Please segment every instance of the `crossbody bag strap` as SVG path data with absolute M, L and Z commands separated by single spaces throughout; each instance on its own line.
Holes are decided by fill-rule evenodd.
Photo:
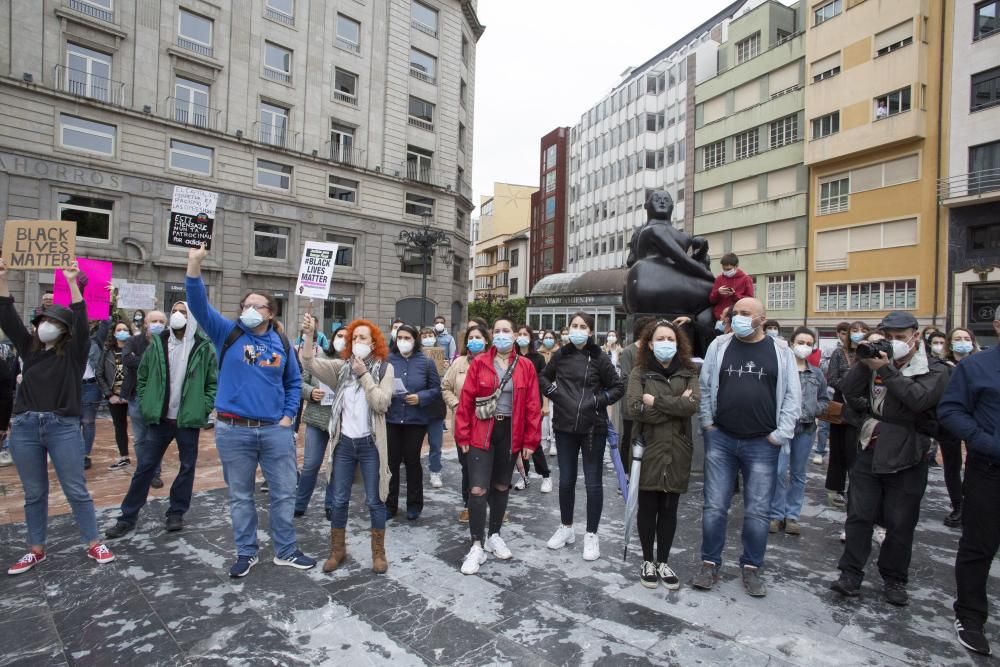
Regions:
M 518 361 L 519 355 L 515 354 L 511 363 L 497 388 L 497 394 L 501 393 L 506 384 L 510 381 L 514 368 Z

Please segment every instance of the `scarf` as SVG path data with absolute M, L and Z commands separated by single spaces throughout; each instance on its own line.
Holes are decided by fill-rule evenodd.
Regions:
M 352 372 L 350 359 L 341 366 L 339 381 L 334 396 L 334 400 L 331 406 L 331 415 L 329 432 L 334 433 L 339 427 L 343 406 L 344 399 L 347 391 L 356 391 L 360 386 L 359 378 Z M 373 379 L 378 383 L 381 361 L 369 355 L 364 363 L 367 370 Z M 369 410 L 369 428 L 372 426 L 371 412 Z

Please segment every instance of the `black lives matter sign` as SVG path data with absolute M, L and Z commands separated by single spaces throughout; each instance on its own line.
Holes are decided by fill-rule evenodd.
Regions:
M 175 186 L 173 193 L 167 240 L 168 245 L 183 247 L 198 247 L 203 244 L 210 249 L 214 231 L 214 226 L 218 197 L 218 193 L 180 186 Z

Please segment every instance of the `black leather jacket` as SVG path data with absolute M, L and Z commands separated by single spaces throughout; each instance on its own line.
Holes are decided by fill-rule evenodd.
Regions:
M 574 433 L 607 432 L 607 407 L 619 401 L 624 395 L 624 383 L 613 365 L 610 357 L 598 346 L 591 341 L 582 350 L 569 343 L 555 352 L 541 374 L 539 380 L 543 394 L 553 403 L 553 430 Z

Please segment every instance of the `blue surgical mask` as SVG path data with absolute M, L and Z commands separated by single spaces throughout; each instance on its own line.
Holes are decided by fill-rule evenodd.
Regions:
M 736 315 L 732 318 L 732 329 L 736 336 L 742 338 L 747 338 L 753 335 L 756 328 L 753 324 L 753 320 L 752 316 Z
M 653 349 L 654 355 L 659 362 L 668 362 L 675 356 L 677 349 L 677 344 L 673 341 L 655 341 L 653 344 Z
M 589 339 L 589 335 L 586 331 L 578 329 L 572 329 L 569 334 L 569 341 L 575 345 L 582 345 L 586 343 Z
M 547 339 L 543 339 L 543 343 L 542 343 L 545 348 L 549 349 L 553 348 L 555 344 L 555 340 L 550 338 L 545 338 Z
M 123 330 L 115 332 L 115 339 L 124 342 L 130 338 L 130 332 Z
M 518 336 L 515 340 L 516 344 L 521 347 L 527 347 L 531 342 L 529 336 Z
M 481 339 L 471 339 L 467 341 L 467 350 L 475 354 L 483 351 L 485 347 L 485 341 Z
M 254 308 L 246 307 L 240 317 L 241 322 L 249 329 L 253 329 L 261 325 L 264 320 L 263 316 Z
M 850 339 L 853 343 L 857 344 L 861 342 L 865 339 L 865 332 L 850 332 Z
M 161 323 L 153 323 L 149 325 L 149 332 L 155 336 L 161 334 L 165 328 L 165 325 Z
M 952 343 L 951 347 L 953 352 L 964 355 L 972 353 L 973 349 L 973 343 L 966 341 L 958 341 Z
M 512 348 L 514 340 L 512 334 L 506 333 L 495 333 L 493 337 L 493 344 L 499 351 L 504 352 L 509 350 Z

